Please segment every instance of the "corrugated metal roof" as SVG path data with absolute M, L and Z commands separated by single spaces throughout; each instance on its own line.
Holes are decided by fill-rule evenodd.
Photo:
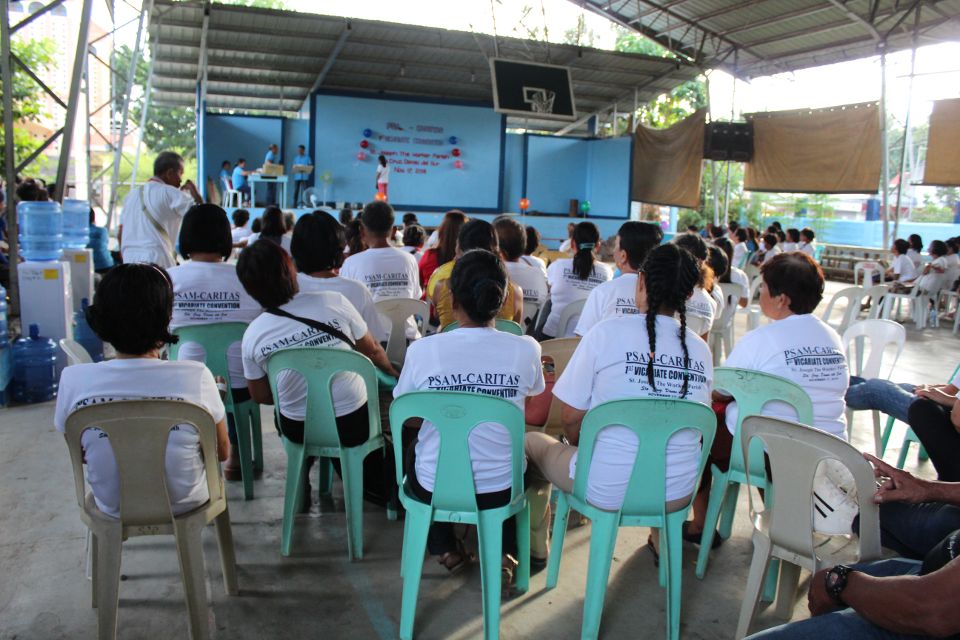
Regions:
M 720 0 L 576 0 L 579 4 L 649 37 L 693 63 L 706 68 L 723 67 L 741 77 L 756 77 L 877 55 L 885 45 L 887 52 L 908 49 L 913 45 L 913 32 L 916 24 L 919 45 L 960 40 L 960 0 Z
M 373 21 L 189 1 L 155 0 L 149 23 L 149 43 L 154 61 L 154 100 L 159 104 L 194 105 L 199 76 L 206 10 L 207 106 L 214 110 L 285 112 L 298 111 L 326 67 L 320 89 L 418 96 L 464 101 L 493 103 L 488 59 L 499 49 L 499 57 L 570 66 L 578 115 L 587 115 L 599 110 L 632 110 L 635 92 L 642 103 L 700 74 L 700 68 L 676 60 L 516 39 L 441 29 Z M 565 124 L 541 122 L 539 128 L 558 129 Z

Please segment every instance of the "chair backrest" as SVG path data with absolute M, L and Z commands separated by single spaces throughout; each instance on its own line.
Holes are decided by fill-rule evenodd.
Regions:
M 865 294 L 864 287 L 855 286 L 851 287 L 847 287 L 836 292 L 829 302 L 821 318 L 825 323 L 830 324 L 829 319 L 837 303 L 841 300 L 846 300 L 847 304 L 846 308 L 838 328 L 838 332 L 842 334 L 846 329 L 858 316 L 860 309 L 861 301 Z
M 533 325 L 536 321 L 541 305 L 535 301 L 529 301 L 525 300 L 523 303 L 523 313 L 522 324 L 525 329 Z
M 863 296 L 862 301 L 869 301 L 871 305 L 868 316 L 871 319 L 876 319 L 880 317 L 882 311 L 882 307 L 880 303 L 881 299 L 888 293 L 889 286 L 884 284 L 879 284 L 865 289 Z
M 84 347 L 73 339 L 65 338 L 59 340 L 60 349 L 66 354 L 68 366 L 78 364 L 85 364 L 94 362 L 92 358 Z
M 495 321 L 495 328 L 496 330 L 520 336 L 524 335 L 523 328 L 516 322 L 509 320 L 497 318 Z M 456 329 L 460 326 L 458 321 L 453 321 L 447 325 L 442 329 L 441 333 L 452 331 Z
M 759 294 L 760 287 L 762 284 L 762 276 L 758 275 L 752 279 L 749 286 L 748 297 L 748 304 L 752 304 L 754 300 Z
M 763 458 L 762 451 L 769 455 L 775 500 L 772 508 L 769 533 L 772 543 L 806 557 L 815 558 L 812 515 L 814 478 L 820 463 L 826 460 L 836 460 L 849 470 L 855 481 L 860 512 L 859 537 L 860 560 L 879 558 L 881 551 L 878 506 L 871 500 L 877 487 L 871 466 L 856 448 L 834 435 L 800 424 L 764 416 L 750 416 L 743 421 L 740 453 L 744 456 Z
M 420 299 L 390 298 L 377 301 L 375 307 L 377 311 L 388 318 L 391 325 L 389 338 L 386 349 L 387 356 L 391 363 L 403 365 L 407 348 L 406 325 L 407 321 L 410 317 L 414 318 L 422 335 L 425 319 L 429 317 L 429 303 Z
M 331 388 L 333 377 L 347 372 L 359 375 L 362 379 L 366 390 L 369 427 L 369 440 L 381 435 L 379 400 L 376 370 L 371 361 L 362 354 L 354 351 L 322 347 L 301 347 L 281 350 L 271 355 L 267 362 L 267 371 L 275 405 L 279 411 L 277 383 L 278 374 L 285 370 L 296 372 L 304 378 L 307 386 L 306 412 L 304 430 L 304 446 L 310 448 L 340 449 L 340 442 L 337 430 Z
M 873 274 L 882 274 L 883 268 L 877 261 L 859 261 L 854 264 L 853 274 L 854 276 L 854 285 L 860 284 L 860 276 L 862 272 L 862 286 L 867 287 L 873 285 Z
M 523 412 L 511 402 L 503 399 L 467 392 L 433 391 L 418 391 L 398 396 L 390 406 L 390 424 L 401 425 L 410 418 L 422 418 L 431 422 L 436 429 L 440 440 L 434 487 L 431 504 L 436 509 L 471 512 L 477 511 L 475 486 L 469 444 L 469 435 L 480 423 L 491 422 L 502 425 L 507 429 L 510 439 L 512 484 L 511 489 L 511 501 L 523 494 L 523 440 L 525 429 Z M 403 454 L 401 438 L 395 436 L 394 441 L 398 485 L 402 485 Z
M 231 344 L 242 342 L 243 335 L 248 325 L 240 322 L 225 322 L 179 327 L 172 332 L 181 339 L 177 343 L 170 345 L 170 360 L 177 360 L 181 346 L 189 342 L 198 344 L 203 348 L 205 355 L 205 364 L 214 377 L 222 376 L 226 382 L 228 389 L 232 388 L 227 357 L 227 351 Z M 224 401 L 228 408 L 232 407 L 232 395 L 228 393 Z
M 604 428 L 614 425 L 621 425 L 633 431 L 638 440 L 638 448 L 623 504 L 620 513 L 628 516 L 665 514 L 666 452 L 668 440 L 677 432 L 686 429 L 696 430 L 702 438 L 702 446 L 698 469 L 698 477 L 703 470 L 716 430 L 716 416 L 712 409 L 701 403 L 677 399 L 642 398 L 610 401 L 597 406 L 588 411 L 582 422 L 573 490 L 573 495 L 585 502 L 587 498 L 587 487 L 593 453 L 597 437 Z
M 568 337 L 572 335 L 580 315 L 581 315 L 586 302 L 586 298 L 568 304 L 560 314 L 559 321 L 557 325 L 557 333 L 556 338 Z
M 876 319 L 869 319 L 855 322 L 843 332 L 842 341 L 849 362 L 853 363 L 854 374 L 866 378 L 889 378 L 903 350 L 906 339 L 906 330 L 902 325 L 892 320 Z M 869 351 L 865 363 L 861 356 L 853 359 L 850 352 L 850 342 L 862 337 L 869 341 Z M 892 361 L 884 376 L 881 370 L 885 349 L 889 345 L 895 345 L 897 349 Z
M 555 381 L 560 378 L 582 338 L 578 336 L 569 338 L 557 338 L 541 342 L 541 362 L 545 364 L 552 363 Z M 548 415 L 544 428 L 545 432 L 551 434 L 559 434 L 562 430 L 560 414 L 560 403 L 556 398 L 552 398 Z
M 796 412 L 800 423 L 813 426 L 813 406 L 810 397 L 799 385 L 782 377 L 746 369 L 720 367 L 714 370 L 714 389 L 731 395 L 737 403 L 737 423 L 735 428 L 730 460 L 730 469 L 745 473 L 748 471 L 742 456 L 740 444 L 741 426 L 745 418 L 751 415 L 761 415 L 764 405 L 772 401 L 784 402 L 792 406 Z M 749 473 L 765 473 L 761 456 L 759 462 L 755 459 Z
M 169 400 L 126 400 L 97 404 L 81 408 L 68 415 L 65 427 L 65 436 L 72 464 L 78 505 L 83 509 L 85 505 L 82 436 L 87 429 L 96 428 L 107 434 L 116 460 L 120 491 L 120 521 L 125 526 L 142 526 L 169 523 L 173 518 L 165 482 L 165 465 L 167 445 L 171 429 L 177 425 L 191 425 L 198 432 L 210 501 L 224 499 L 223 484 L 219 470 L 216 442 L 216 426 L 212 416 L 202 407 L 188 402 Z
M 715 320 L 711 331 L 720 332 L 726 330 L 733 321 L 735 316 L 742 290 L 741 286 L 734 283 L 719 283 L 723 296 L 725 304 L 723 311 L 718 319 Z

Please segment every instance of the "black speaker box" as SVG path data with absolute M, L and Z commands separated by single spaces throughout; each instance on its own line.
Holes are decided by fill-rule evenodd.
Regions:
M 706 125 L 704 137 L 704 158 L 714 160 L 725 160 L 741 162 L 748 162 L 752 159 L 753 151 L 753 122 L 714 122 Z

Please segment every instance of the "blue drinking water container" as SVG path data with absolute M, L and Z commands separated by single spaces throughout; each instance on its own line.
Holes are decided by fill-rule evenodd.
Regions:
M 89 216 L 90 206 L 87 201 L 74 199 L 64 199 L 62 208 L 63 216 L 63 224 L 62 228 L 63 238 L 63 247 L 69 249 L 84 249 L 89 242 Z
M 62 211 L 59 203 L 47 201 L 40 202 L 22 201 L 17 205 L 17 211 L 19 222 L 19 236 L 21 255 L 28 261 L 46 261 L 59 260 L 62 254 L 63 244 L 63 237 L 62 233 L 63 221 Z
M 57 360 L 57 345 L 53 340 L 39 336 L 39 326 L 32 323 L 29 328 L 29 336 L 18 339 L 13 346 L 13 377 L 11 388 L 13 398 L 18 402 L 33 403 L 51 400 L 56 396 L 57 386 L 56 364 Z
M 83 298 L 81 302 L 81 310 L 74 313 L 74 340 L 86 349 L 94 362 L 99 362 L 104 359 L 103 350 L 103 342 L 94 332 L 87 322 L 85 313 L 88 306 L 88 302 L 87 298 Z

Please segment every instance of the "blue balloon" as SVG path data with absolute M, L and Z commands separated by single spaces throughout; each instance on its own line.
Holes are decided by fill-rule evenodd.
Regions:
M 458 138 L 455 136 L 450 136 L 448 140 L 451 145 L 456 145 L 458 142 Z
M 372 133 L 373 133 L 371 129 L 369 128 L 365 128 L 362 133 L 365 138 L 367 138 L 371 137 Z

